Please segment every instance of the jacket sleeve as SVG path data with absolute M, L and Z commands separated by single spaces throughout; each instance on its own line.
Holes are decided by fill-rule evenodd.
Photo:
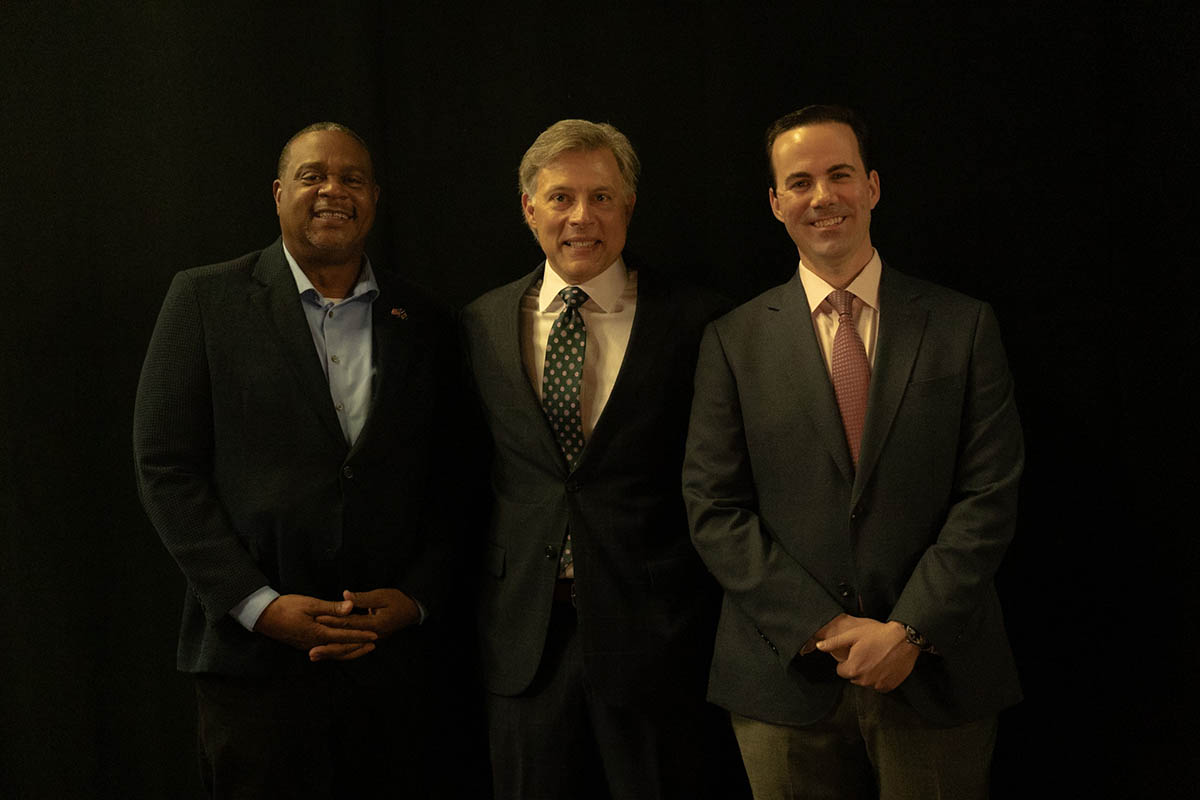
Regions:
M 730 599 L 752 620 L 785 664 L 790 662 L 816 631 L 844 609 L 809 572 L 780 546 L 760 519 L 737 382 L 718 328 L 709 324 L 701 343 L 683 473 L 683 490 L 695 547 Z
M 988 590 L 1015 531 L 1018 485 L 1024 462 L 1023 438 L 1014 398 L 1013 386 L 995 316 L 987 304 L 981 304 L 974 331 L 967 377 L 953 489 L 947 514 L 935 541 L 920 557 L 889 617 L 913 626 L 941 651 L 948 653 L 978 611 L 984 592 Z
M 165 545 L 181 569 L 210 622 L 216 622 L 240 601 L 269 582 L 232 528 L 212 483 L 214 440 L 211 383 L 205 348 L 204 319 L 196 295 L 194 279 L 184 272 L 174 278 L 159 315 L 143 366 L 137 392 L 133 425 L 133 446 L 138 489 L 143 506 Z

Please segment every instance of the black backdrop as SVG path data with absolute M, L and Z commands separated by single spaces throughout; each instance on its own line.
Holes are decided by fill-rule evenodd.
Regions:
M 809 102 L 842 102 L 863 109 L 873 127 L 882 187 L 873 240 L 892 265 L 993 301 L 1004 329 L 1029 445 L 1019 534 L 998 577 L 1028 699 L 1003 715 L 995 767 L 997 796 L 1178 796 L 1197 777 L 1195 539 L 1189 514 L 1195 425 L 1182 424 L 1197 324 L 1187 254 L 1169 235 L 1184 229 L 1191 208 L 1170 198 L 1193 166 L 1196 15 L 1179 4 L 1080 15 L 1040 8 L 831 3 L 647 3 L 638 8 L 541 2 L 492 11 L 439 3 L 348 3 L 303 10 L 257 5 L 11 3 L 0 12 L 2 347 L 0 498 L 0 797 L 186 797 L 195 785 L 191 685 L 172 668 L 183 581 L 141 512 L 131 479 L 130 418 L 140 361 L 172 273 L 265 246 L 278 234 L 269 192 L 277 152 L 289 133 L 318 118 L 346 122 L 374 143 L 384 194 L 370 252 L 458 305 L 529 270 L 539 253 L 520 222 L 514 169 L 523 150 L 546 124 L 570 115 L 613 122 L 631 137 L 646 165 L 628 246 L 663 269 L 689 274 L 741 301 L 789 276 L 796 252 L 767 207 L 760 138 L 770 119 Z

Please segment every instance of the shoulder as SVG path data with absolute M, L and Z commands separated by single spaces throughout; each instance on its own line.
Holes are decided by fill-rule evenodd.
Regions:
M 499 318 L 508 318 L 511 314 L 515 314 L 522 294 L 542 276 L 542 266 L 540 265 L 532 271 L 515 280 L 487 291 L 466 305 L 461 312 L 461 319 L 468 328 L 489 324 L 493 320 Z
M 227 261 L 184 269 L 177 273 L 176 280 L 197 285 L 209 285 L 249 280 L 260 262 L 269 257 L 270 247 L 250 252 Z M 279 258 L 282 262 L 282 253 Z
M 277 241 L 272 247 L 256 250 L 227 261 L 184 269 L 174 275 L 166 297 L 168 305 L 173 299 L 189 298 L 204 306 L 221 306 L 225 304 L 238 302 L 262 286 L 265 275 L 287 270 L 281 247 Z
M 897 311 L 913 310 L 924 314 L 929 321 L 939 329 L 965 331 L 974 331 L 983 317 L 989 319 L 993 316 L 990 306 L 984 301 L 943 285 L 908 275 L 895 269 L 885 268 L 880 282 L 880 313 L 884 317 Z
M 784 283 L 770 288 L 758 295 L 734 307 L 715 321 L 714 325 L 723 330 L 735 330 L 749 326 L 757 326 L 765 311 L 775 311 L 793 306 L 803 309 L 807 314 L 807 300 L 797 277 Z

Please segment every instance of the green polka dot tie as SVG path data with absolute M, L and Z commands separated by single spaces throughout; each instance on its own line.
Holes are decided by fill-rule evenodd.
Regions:
M 559 294 L 566 305 L 553 324 L 548 338 L 542 385 L 543 403 L 549 421 L 570 468 L 574 467 L 584 446 L 584 440 L 580 400 L 580 392 L 586 347 L 586 327 L 579 308 L 589 297 L 583 290 L 575 286 L 567 286 Z
M 589 298 L 585 291 L 576 286 L 567 286 L 558 293 L 566 305 L 553 324 L 548 338 L 542 388 L 544 411 L 567 461 L 568 470 L 573 470 L 585 445 L 580 399 L 586 344 L 586 327 L 579 308 Z M 570 535 L 569 531 L 563 545 L 559 566 L 559 576 L 573 576 Z

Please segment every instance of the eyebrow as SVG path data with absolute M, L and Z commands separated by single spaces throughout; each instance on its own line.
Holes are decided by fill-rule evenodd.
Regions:
M 306 169 L 311 169 L 327 170 L 328 166 L 325 162 L 317 160 L 302 163 L 297 166 L 293 174 L 297 175 Z M 353 165 L 343 170 L 338 174 L 347 174 L 357 172 L 366 175 L 370 173 L 365 167 Z
M 576 187 L 563 184 L 557 184 L 546 188 L 543 192 L 547 195 L 559 192 L 573 192 L 577 190 Z M 591 187 L 583 191 L 592 192 L 599 192 L 616 193 L 616 188 L 606 185 L 595 187 Z

